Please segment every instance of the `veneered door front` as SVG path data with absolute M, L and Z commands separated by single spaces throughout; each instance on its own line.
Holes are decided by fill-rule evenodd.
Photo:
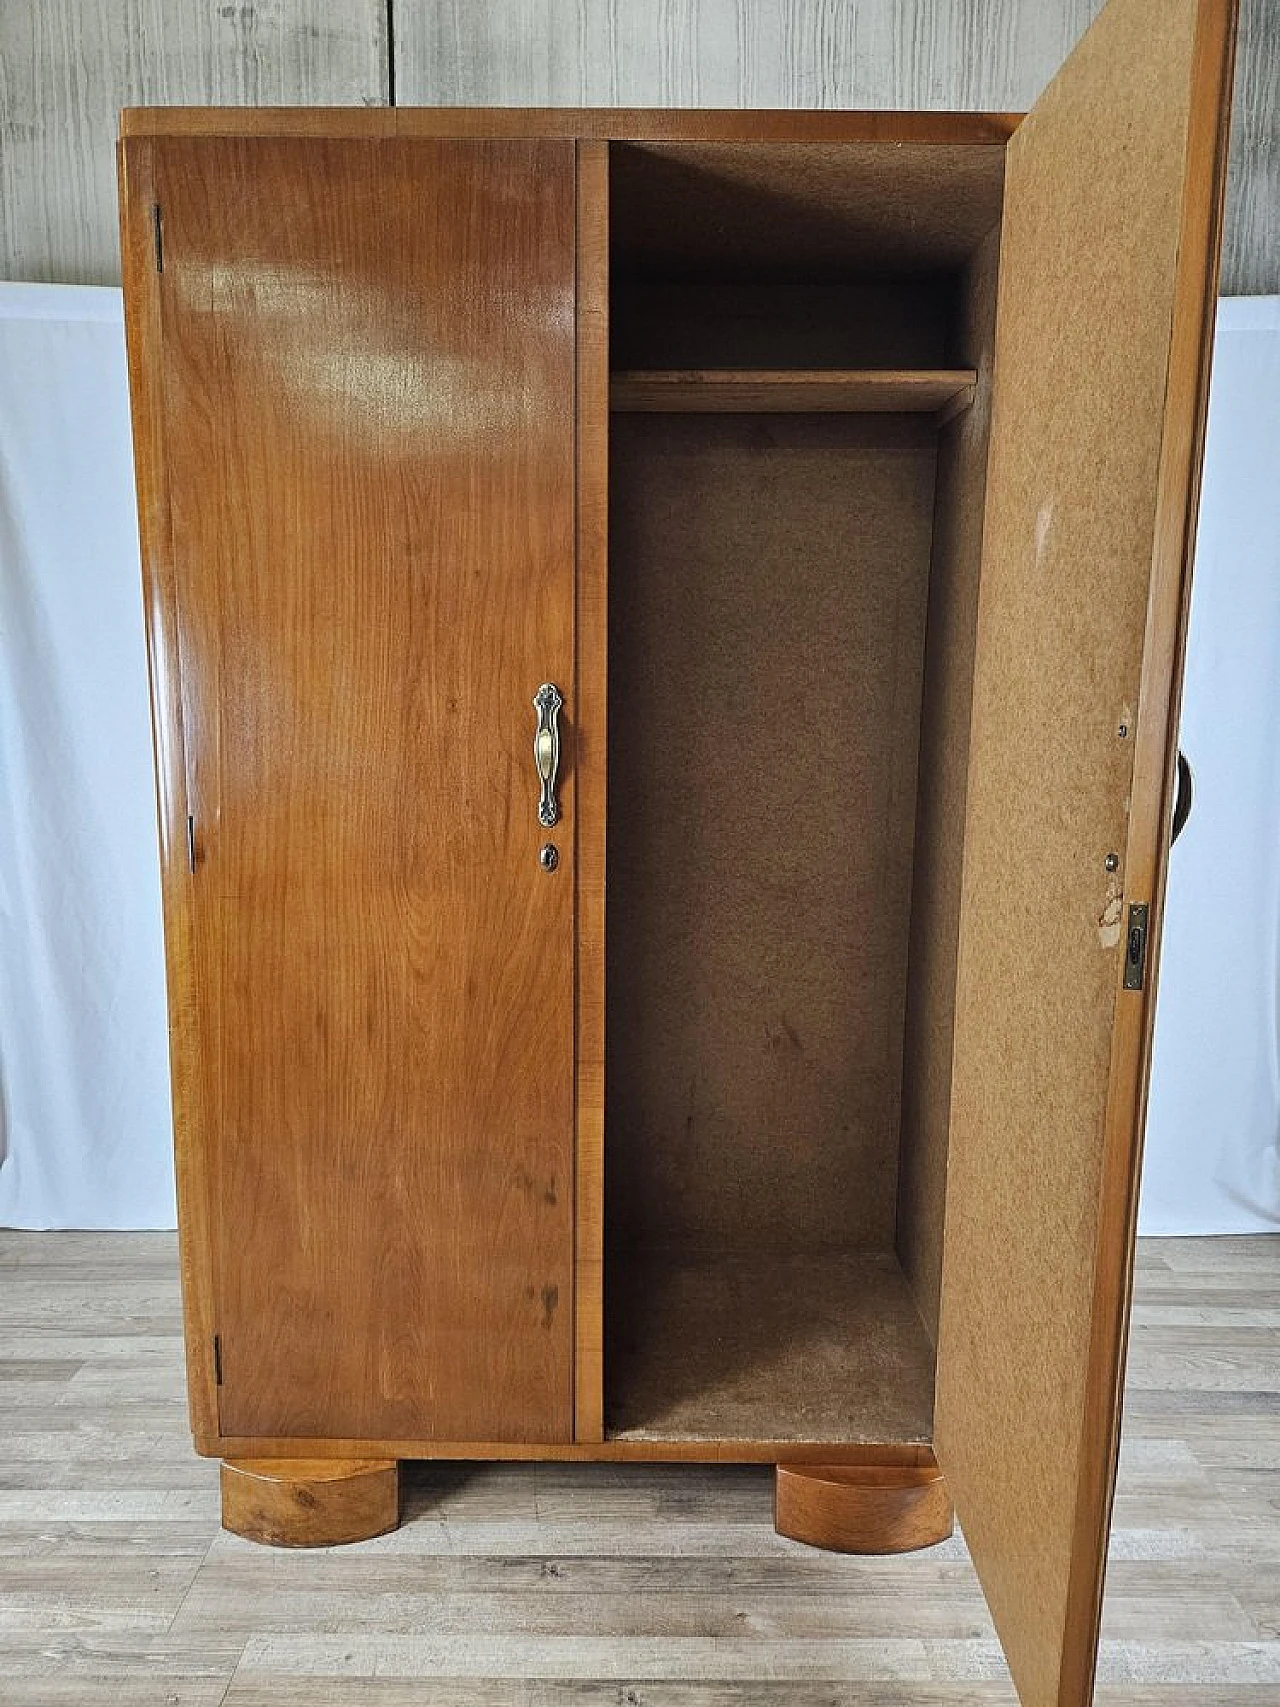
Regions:
M 153 643 L 153 673 L 176 665 L 181 684 L 154 683 L 186 750 L 160 742 L 162 797 L 185 792 L 191 873 L 167 885 L 175 1052 L 184 1053 L 179 1138 L 185 1188 L 206 1198 L 185 1220 L 209 1223 L 210 1263 L 186 1251 L 189 1287 L 209 1286 L 197 1315 L 218 1338 L 220 1436 L 500 1442 L 572 1438 L 573 777 L 566 727 L 557 825 L 540 825 L 533 696 L 553 682 L 573 719 L 574 156 L 570 142 L 189 137 L 126 143 L 126 230 L 157 212 L 153 314 L 160 346 L 134 350 L 135 392 L 151 396 L 168 491 L 168 570 L 151 572 L 169 652 Z M 549 842 L 560 857 L 552 872 L 538 858 Z

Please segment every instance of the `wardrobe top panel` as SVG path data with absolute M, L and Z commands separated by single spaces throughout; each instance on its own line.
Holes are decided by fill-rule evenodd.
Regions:
M 766 142 L 667 143 L 617 146 L 610 152 L 612 256 L 617 273 L 630 277 L 842 280 L 912 276 L 959 270 L 1001 218 L 1005 149 L 997 145 L 929 144 L 890 146 L 875 142 Z
M 856 142 L 1002 146 L 1017 128 L 1021 115 L 996 113 L 764 110 L 508 108 L 154 107 L 123 109 L 120 124 L 121 137 L 156 135 L 289 135 L 327 137 L 430 136 L 439 137 L 588 139 L 645 142 L 772 142 L 815 143 Z

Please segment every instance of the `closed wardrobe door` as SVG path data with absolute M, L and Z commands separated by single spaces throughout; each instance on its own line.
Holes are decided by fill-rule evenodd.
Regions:
M 186 137 L 125 143 L 125 233 L 160 778 L 184 1254 L 197 1429 L 220 1439 L 506 1441 L 571 1439 L 573 1115 L 573 502 L 574 158 L 568 143 Z

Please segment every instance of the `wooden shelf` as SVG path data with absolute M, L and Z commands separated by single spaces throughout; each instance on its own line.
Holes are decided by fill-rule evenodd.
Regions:
M 886 1254 L 742 1255 L 691 1257 L 679 1252 L 652 1251 L 612 1265 L 610 1321 L 605 1354 L 607 1439 L 623 1441 L 779 1441 L 928 1445 L 932 1436 L 933 1351 L 896 1258 Z
M 971 402 L 977 376 L 973 369 L 895 370 L 773 370 L 709 369 L 620 371 L 611 376 L 611 407 L 615 412 L 847 412 L 954 414 Z

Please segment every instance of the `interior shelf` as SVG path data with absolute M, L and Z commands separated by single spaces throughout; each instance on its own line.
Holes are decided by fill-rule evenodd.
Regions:
M 896 1257 L 890 1254 L 732 1255 L 721 1253 L 699 1259 L 667 1250 L 614 1266 L 609 1285 L 611 1323 L 606 1364 L 606 1433 L 611 1440 L 929 1443 L 932 1437 L 934 1354 Z
M 611 408 L 618 412 L 695 412 L 718 413 L 769 412 L 813 413 L 817 412 L 954 413 L 971 403 L 977 377 L 974 369 L 841 370 L 657 369 L 614 372 L 611 381 Z

